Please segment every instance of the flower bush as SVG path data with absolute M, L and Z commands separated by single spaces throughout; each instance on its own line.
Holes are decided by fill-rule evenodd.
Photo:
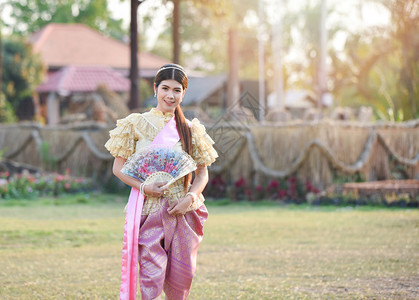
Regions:
M 218 199 L 225 198 L 227 193 L 227 185 L 225 181 L 223 180 L 221 176 L 216 176 L 210 180 L 207 185 L 205 189 L 205 194 L 207 197 L 214 198 Z
M 250 194 L 249 193 L 249 187 L 244 177 L 240 177 L 237 181 L 234 182 L 234 186 L 232 190 L 231 197 L 234 200 L 244 200 L 246 197 L 247 199 L 252 195 Z
M 368 205 L 375 206 L 419 207 L 419 195 L 414 193 L 410 194 L 404 193 L 383 194 L 379 192 L 373 194 L 367 197 L 343 192 L 339 186 L 333 189 L 328 188 L 322 191 L 310 182 L 310 180 L 301 181 L 295 176 L 279 180 L 274 179 L 267 181 L 265 185 L 255 185 L 241 177 L 229 185 L 220 177 L 218 176 L 210 180 L 205 191 L 205 195 L 210 198 L 221 199 L 229 201 L 239 201 L 243 200 L 250 201 L 254 201 L 273 200 L 282 203 L 290 203 L 299 204 L 306 203 L 312 205 L 358 206 Z
M 15 198 L 31 198 L 41 196 L 58 196 L 65 193 L 73 193 L 91 191 L 94 186 L 92 180 L 80 177 L 74 177 L 70 175 L 70 171 L 68 169 L 65 174 L 51 173 L 37 174 L 33 175 L 28 172 L 24 172 L 20 174 L 11 175 L 7 172 L 0 173 L 0 198 L 4 199 Z
M 259 184 L 255 185 L 247 181 L 243 176 L 230 184 L 227 184 L 220 175 L 217 175 L 208 182 L 204 193 L 207 198 L 222 199 L 228 198 L 233 201 L 247 200 L 248 201 L 275 200 L 290 203 L 300 203 L 305 202 L 307 192 L 316 195 L 321 192 L 311 184 L 308 180 L 304 182 L 299 182 L 295 176 L 293 176 L 285 180 L 269 180 L 266 185 Z

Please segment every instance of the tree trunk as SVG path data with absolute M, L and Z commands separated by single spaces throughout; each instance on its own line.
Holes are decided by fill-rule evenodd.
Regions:
M 409 47 L 408 43 L 410 42 L 405 39 L 403 39 L 403 47 L 402 51 L 403 63 L 401 71 L 402 72 L 401 77 L 402 80 L 408 92 L 408 97 L 410 105 L 411 113 L 411 115 L 407 115 L 408 119 L 415 119 L 416 117 L 416 105 L 414 95 L 414 80 L 413 76 L 414 72 L 414 63 L 413 66 L 409 64 L 408 52 L 407 50 Z M 413 57 L 411 61 L 414 61 Z
M 275 103 L 273 108 L 278 111 L 284 111 L 285 109 L 284 91 L 283 60 L 283 55 L 282 51 L 283 45 L 283 21 L 284 15 L 282 12 L 285 7 L 283 1 L 276 1 L 275 7 L 278 12 L 274 23 L 272 27 L 272 53 L 274 73 L 274 81 Z
M 131 52 L 130 73 L 131 88 L 130 91 L 130 98 L 128 106 L 131 111 L 140 108 L 139 101 L 139 81 L 138 83 L 139 78 L 138 74 L 139 70 L 138 65 L 138 39 L 137 16 L 137 12 L 139 3 L 138 0 L 131 0 L 131 12 L 130 35 L 130 48 Z
M 229 33 L 228 50 L 229 66 L 227 86 L 227 108 L 231 108 L 239 100 L 239 75 L 238 77 L 239 69 L 239 62 L 238 55 L 239 57 L 238 44 L 238 34 L 236 28 L 230 28 Z
M 258 0 L 258 16 L 259 20 L 258 29 L 258 67 L 259 71 L 258 80 L 258 88 L 259 108 L 259 112 L 258 117 L 259 121 L 263 121 L 264 116 L 265 104 L 265 69 L 264 58 L 265 60 L 264 53 L 264 40 L 263 35 L 265 34 L 264 27 L 264 4 L 262 0 Z
M 180 20 L 180 0 L 173 0 L 173 22 L 172 26 L 173 32 L 173 62 L 177 64 L 180 64 L 180 36 L 179 32 Z
M 0 96 L 2 93 L 2 22 L 0 19 Z
M 320 42 L 319 40 L 320 48 L 320 56 L 318 68 L 318 108 L 321 112 L 322 109 L 324 96 L 327 91 L 327 74 L 326 65 L 327 47 L 327 43 L 328 35 L 326 27 L 327 7 L 326 0 L 321 1 L 320 27 L 319 25 L 320 35 Z

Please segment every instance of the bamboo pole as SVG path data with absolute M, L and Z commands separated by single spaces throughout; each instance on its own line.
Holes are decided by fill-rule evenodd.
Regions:
M 259 122 L 263 121 L 264 117 L 265 97 L 265 69 L 264 58 L 265 60 L 264 51 L 264 36 L 265 32 L 264 15 L 264 5 L 263 0 L 259 0 L 258 5 L 259 22 L 258 33 L 258 54 L 259 76 L 259 89 L 258 93 L 259 97 Z

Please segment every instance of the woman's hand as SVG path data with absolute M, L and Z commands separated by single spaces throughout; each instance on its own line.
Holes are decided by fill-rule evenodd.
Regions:
M 198 165 L 195 171 L 195 178 L 189 192 L 193 193 L 197 195 L 200 195 L 204 189 L 208 181 L 208 171 L 206 166 L 202 165 Z M 170 215 L 184 215 L 187 211 L 187 210 L 193 202 L 193 195 L 188 195 L 184 197 L 179 199 L 175 203 L 171 204 L 167 210 Z
M 168 187 L 161 188 L 168 182 L 154 182 L 156 183 L 148 184 L 144 185 L 144 190 L 145 196 L 156 197 L 160 197 L 162 196 L 164 192 Z
M 193 197 L 190 195 L 186 195 L 188 196 L 179 199 L 174 203 L 171 204 L 167 210 L 169 214 L 173 216 L 180 215 L 184 215 L 187 211 L 188 207 L 189 208 L 193 201 Z

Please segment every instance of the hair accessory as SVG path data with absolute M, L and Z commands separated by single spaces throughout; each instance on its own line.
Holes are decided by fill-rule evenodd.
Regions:
M 181 71 L 185 76 L 186 78 L 187 76 L 187 75 L 185 71 L 181 68 L 174 66 L 166 66 L 168 67 L 163 67 L 158 70 L 156 74 L 156 76 L 162 71 L 168 69 L 175 69 Z

